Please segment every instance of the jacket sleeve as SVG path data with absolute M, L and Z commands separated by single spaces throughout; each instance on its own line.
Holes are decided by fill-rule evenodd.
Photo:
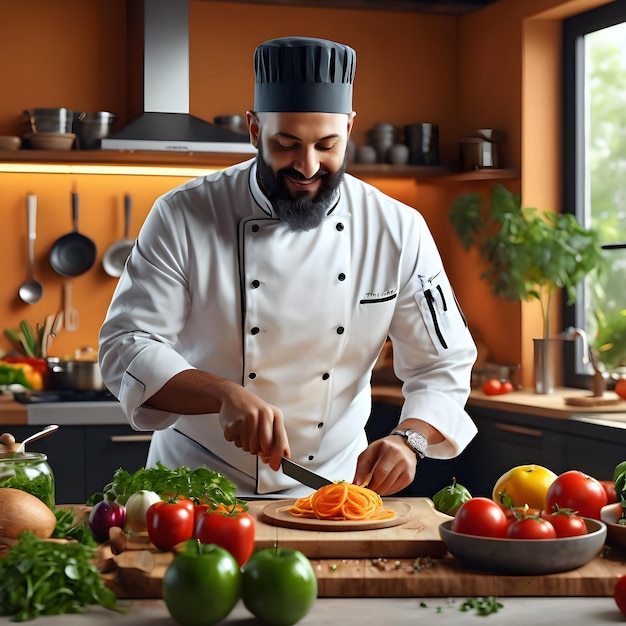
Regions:
M 131 425 L 138 430 L 161 429 L 173 424 L 179 416 L 143 407 L 143 403 L 176 374 L 193 367 L 175 348 L 186 318 L 190 299 L 183 271 L 186 255 L 184 231 L 185 225 L 179 212 L 171 211 L 163 199 L 158 199 L 144 224 L 115 291 L 99 336 L 99 360 L 105 384 L 118 399 Z
M 458 455 L 476 434 L 477 429 L 464 408 L 470 391 L 471 370 L 478 354 L 465 319 L 444 269 L 441 258 L 431 234 L 421 215 L 417 214 L 414 230 L 407 241 L 416 242 L 406 246 L 402 266 L 401 288 L 389 335 L 393 346 L 394 371 L 403 384 L 402 389 L 405 400 L 401 413 L 401 420 L 409 418 L 421 419 L 439 430 L 446 437 L 443 442 L 429 446 L 427 456 L 435 458 L 450 458 Z

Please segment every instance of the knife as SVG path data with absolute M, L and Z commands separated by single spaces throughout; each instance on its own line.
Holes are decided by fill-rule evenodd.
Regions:
M 332 481 L 329 480 L 284 457 L 283 456 L 281 465 L 284 474 L 311 488 L 316 490 L 326 485 L 332 484 Z

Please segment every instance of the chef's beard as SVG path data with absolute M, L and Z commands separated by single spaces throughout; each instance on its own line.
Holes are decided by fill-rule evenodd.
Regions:
M 259 140 L 257 159 L 258 178 L 278 218 L 287 224 L 292 231 L 307 231 L 317 227 L 332 205 L 346 169 L 347 161 L 345 160 L 340 168 L 333 174 L 321 168 L 312 178 L 321 178 L 321 183 L 318 192 L 312 197 L 306 191 L 300 192 L 294 197 L 287 186 L 285 176 L 295 179 L 307 180 L 301 173 L 292 168 L 285 168 L 275 173 L 264 159 L 261 144 Z

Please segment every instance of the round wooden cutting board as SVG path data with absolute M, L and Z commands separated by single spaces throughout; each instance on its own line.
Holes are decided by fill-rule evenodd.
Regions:
M 262 511 L 261 517 L 264 522 L 272 525 L 303 530 L 320 531 L 345 531 L 366 530 L 386 528 L 400 525 L 407 521 L 412 507 L 409 503 L 398 500 L 383 500 L 384 508 L 394 511 L 395 516 L 386 519 L 357 521 L 343 520 L 336 521 L 297 517 L 289 513 L 289 508 L 294 504 L 295 500 L 283 500 L 275 501 L 265 506 Z

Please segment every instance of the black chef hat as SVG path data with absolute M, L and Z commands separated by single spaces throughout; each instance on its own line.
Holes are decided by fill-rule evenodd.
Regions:
M 268 41 L 258 46 L 254 55 L 255 81 L 254 110 L 260 112 L 307 112 L 352 113 L 352 87 L 356 66 L 356 52 L 351 48 L 343 44 L 317 38 L 295 37 L 288 37 Z

